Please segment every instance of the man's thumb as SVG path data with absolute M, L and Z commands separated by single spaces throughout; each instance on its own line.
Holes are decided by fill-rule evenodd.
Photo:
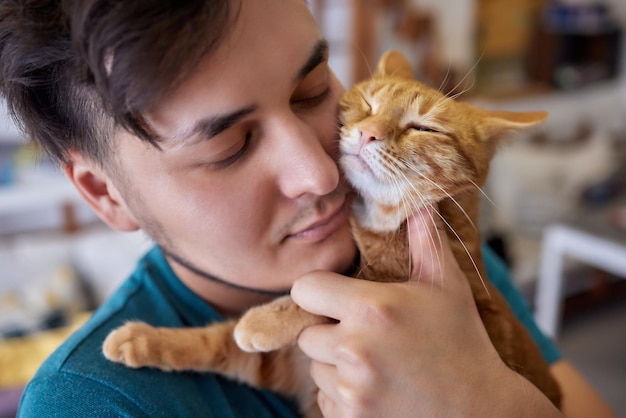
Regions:
M 457 263 L 451 251 L 444 225 L 442 220 L 435 207 L 433 208 L 429 207 L 420 209 L 408 218 L 408 232 L 412 269 L 411 280 L 418 281 L 425 283 L 441 283 L 451 263 Z

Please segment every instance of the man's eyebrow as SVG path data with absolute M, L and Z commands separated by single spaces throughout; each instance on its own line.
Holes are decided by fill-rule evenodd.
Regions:
M 320 64 L 328 59 L 329 52 L 329 48 L 328 43 L 325 39 L 322 39 L 317 42 L 305 64 L 302 67 L 298 73 L 295 81 L 299 81 L 304 78 Z
M 258 106 L 254 105 L 249 106 L 226 114 L 200 120 L 189 130 L 179 136 L 180 139 L 187 140 L 194 138 L 198 134 L 202 133 L 201 140 L 211 139 L 234 125 L 256 110 Z
M 176 137 L 185 141 L 190 140 L 202 132 L 201 140 L 213 138 L 237 123 L 258 109 L 256 105 L 249 106 L 226 114 L 200 120 L 190 129 Z M 325 39 L 321 39 L 316 44 L 308 58 L 297 74 L 296 81 L 302 80 L 321 63 L 328 59 L 329 49 L 328 43 Z

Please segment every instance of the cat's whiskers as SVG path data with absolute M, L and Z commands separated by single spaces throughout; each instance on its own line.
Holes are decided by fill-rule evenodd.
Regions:
M 497 207 L 496 203 L 494 202 L 482 188 L 472 180 L 470 178 L 469 180 L 475 187 L 488 201 L 490 203 L 495 207 Z
M 451 98 L 451 99 L 455 99 L 473 88 L 476 82 L 476 78 L 474 72 L 477 67 L 482 60 L 484 54 L 484 50 L 472 66 L 467 72 L 465 76 L 458 82 L 456 86 L 447 93 L 445 95 Z M 459 88 L 463 82 L 465 82 L 471 75 L 472 81 L 468 88 L 466 85 L 461 92 L 455 94 L 451 94 Z
M 380 148 L 377 160 L 384 169 L 386 175 L 392 182 L 398 190 L 402 190 L 402 186 L 401 182 L 410 186 L 413 193 L 407 193 L 401 194 L 402 203 L 405 205 L 405 213 L 406 217 L 410 216 L 409 208 L 414 210 L 428 203 L 434 209 L 434 205 L 426 200 L 416 184 L 412 182 L 402 167 L 407 167 L 423 179 L 444 193 L 459 209 L 474 230 L 478 230 L 475 224 L 469 215 L 458 201 L 440 185 L 435 182 L 419 171 L 412 163 L 394 155 L 384 148 Z M 458 234 L 437 210 L 437 214 L 451 231 L 462 246 L 488 295 L 490 295 L 487 287 L 480 271 L 469 250 Z M 440 268 L 439 271 L 443 272 L 442 264 L 442 260 L 437 260 Z M 415 200 L 415 195 L 421 200 L 421 204 Z M 431 236 L 431 245 L 437 245 Z M 440 246 L 444 244 L 440 240 Z M 470 180 L 475 186 L 475 182 Z
M 417 207 L 412 205 L 406 200 L 414 200 L 413 196 L 408 196 L 402 195 L 401 199 L 402 203 L 401 209 L 404 211 L 404 216 L 406 220 L 411 214 L 408 207 Z M 409 253 L 407 259 L 408 266 L 407 270 L 409 275 L 409 279 L 412 272 L 411 248 L 410 241 L 411 243 L 410 230 L 411 229 L 407 228 L 407 237 L 409 245 Z M 420 270 L 418 273 L 418 281 L 422 276 L 423 264 L 420 264 Z M 398 180 L 395 178 L 393 178 L 393 182 L 394 182 L 397 189 L 401 187 Z M 425 250 L 422 246 L 422 257 L 424 257 L 423 251 Z M 397 173 L 400 175 L 403 173 Z M 414 204 L 417 202 L 413 202 Z
M 369 261 L 366 262 L 368 263 L 365 263 L 362 265 L 360 267 L 357 274 L 356 273 L 356 277 L 360 277 L 363 271 L 369 269 L 371 266 L 371 262 Z M 362 263 L 362 260 L 361 261 Z
M 457 240 L 463 248 L 467 256 L 472 264 L 474 269 L 478 276 L 480 281 L 488 296 L 491 298 L 491 294 L 479 269 L 476 263 L 469 250 L 461 238 L 458 234 L 446 219 L 439 212 L 438 214 L 440 218 L 451 232 L 453 233 Z
M 466 245 L 456 231 L 450 224 L 441 214 L 438 210 L 436 210 L 437 214 L 448 228 L 451 231 L 463 248 L 474 268 L 484 288 L 490 297 L 490 293 L 486 285 L 483 277 L 475 261 Z M 441 190 L 461 211 L 468 220 L 473 229 L 477 231 L 476 226 L 467 213 L 453 196 L 452 196 L 443 188 L 435 182 L 428 178 L 420 172 L 414 171 L 420 176 Z M 423 202 L 425 201 L 417 187 L 410 182 L 413 189 L 413 192 L 418 195 Z M 406 174 L 399 169 L 399 175 L 403 177 L 405 181 L 408 181 Z M 444 272 L 441 264 L 441 260 L 439 260 L 440 267 L 440 271 Z M 427 203 L 434 209 L 436 209 L 433 203 Z M 414 206 L 415 209 L 420 206 Z M 411 167 L 408 164 L 407 167 Z
M 439 242 L 439 251 L 435 251 L 434 249 L 437 244 L 434 237 L 432 236 L 429 237 L 431 252 L 431 258 L 433 258 L 433 252 L 437 258 L 438 270 L 440 273 L 440 284 L 443 289 L 443 282 L 444 278 L 443 273 L 443 261 L 440 256 L 443 251 L 443 241 L 440 235 L 438 233 L 437 238 Z M 438 217 L 442 218 L 442 217 L 437 206 L 434 202 L 426 200 L 420 192 L 415 186 L 412 191 L 419 196 L 422 202 L 420 206 L 417 206 L 417 202 L 414 202 L 415 206 L 413 206 L 413 210 L 419 207 L 428 207 L 432 209 L 429 212 L 430 221 L 434 224 L 436 224 L 436 221 L 434 217 L 433 212 L 437 214 Z M 412 201 L 414 201 L 413 195 L 409 195 Z M 423 223 L 427 222 L 422 217 Z
M 420 191 L 415 187 L 413 187 L 413 193 L 401 193 L 402 209 L 404 211 L 406 219 L 413 214 L 416 209 L 428 205 L 435 211 L 439 212 L 436 207 L 425 199 Z M 401 178 L 405 184 L 411 184 L 411 183 L 406 174 L 398 164 L 395 165 L 391 164 L 390 169 L 390 177 L 398 191 L 402 189 L 400 181 Z M 429 247 L 431 252 L 430 257 L 437 256 L 437 261 L 441 275 L 441 286 L 443 286 L 443 264 L 441 259 L 439 256 L 440 252 L 434 251 L 435 245 L 436 245 L 434 237 L 429 236 L 430 243 Z M 440 236 L 438 236 L 440 249 L 443 249 L 443 242 Z M 409 267 L 408 271 L 411 272 L 411 260 L 409 256 Z M 423 216 L 419 218 L 424 224 L 426 221 Z M 435 221 L 432 214 L 430 214 L 431 220 L 434 224 Z M 421 276 L 421 266 L 420 268 L 419 276 Z M 394 159 L 390 161 L 400 161 L 395 159 Z M 421 202 L 416 201 L 417 197 Z M 422 253 L 422 257 L 426 256 Z
M 477 227 L 469 215 L 453 196 L 437 183 L 424 174 L 419 170 L 410 162 L 402 160 L 402 162 L 416 174 L 420 176 L 424 180 L 428 182 L 435 187 L 445 194 L 459 209 L 464 216 L 475 231 L 478 231 Z M 413 188 L 414 191 L 417 191 L 414 186 L 410 181 L 409 183 Z
M 449 96 L 452 100 L 456 100 L 459 97 L 472 90 L 476 84 L 476 76 L 472 73 L 471 78 L 471 79 L 467 85 L 466 83 L 465 87 L 457 93 Z
M 472 90 L 476 84 L 476 79 L 474 75 L 472 75 L 471 82 L 467 85 L 461 90 L 457 93 L 449 96 L 452 100 L 454 100 L 466 93 Z
M 434 114 L 436 115 L 440 113 L 445 113 L 445 110 L 446 102 L 452 100 L 449 97 L 442 95 L 432 106 L 428 112 L 428 114 Z
M 439 256 L 443 251 L 443 241 L 441 235 L 437 234 L 437 238 L 439 242 L 439 251 L 435 251 L 434 249 L 436 245 L 435 239 L 431 234 L 429 237 L 430 244 L 429 246 L 431 253 L 431 260 L 433 257 L 433 252 L 437 259 L 438 269 L 440 275 L 439 280 L 440 284 L 440 288 L 443 289 L 444 274 L 443 259 Z M 439 217 L 443 216 L 439 213 L 437 206 L 430 202 L 424 201 L 422 204 L 431 208 L 432 209 L 429 213 L 430 221 L 432 224 L 436 224 L 436 221 L 433 212 L 436 213 Z M 423 214 L 420 217 L 424 225 L 427 226 Z M 431 280 L 431 287 L 434 287 L 434 280 Z
M 465 76 L 448 92 L 443 92 L 443 87 L 444 87 L 448 77 L 450 69 L 449 67 L 445 77 L 437 91 L 441 96 L 433 106 L 431 111 L 437 111 L 439 107 L 443 107 L 447 101 L 456 99 L 474 88 L 476 82 L 476 78 L 474 74 L 475 69 L 482 59 L 482 54 L 467 72 Z M 465 85 L 461 91 L 454 93 L 463 83 L 467 81 L 471 75 L 471 82 Z
M 411 248 L 410 243 L 411 242 L 410 237 L 410 231 L 407 227 L 407 235 L 406 239 L 408 240 L 408 247 L 409 251 L 407 259 L 407 269 L 408 275 L 407 280 L 410 280 L 412 272 Z M 402 204 L 401 208 L 404 212 L 405 220 L 412 214 L 409 213 L 407 204 L 405 201 L 405 196 L 401 197 Z M 420 263 L 420 270 L 418 273 L 418 278 L 421 278 L 422 274 L 422 266 Z M 396 183 L 396 187 L 399 188 L 400 186 L 398 181 L 394 178 L 393 182 Z M 422 250 L 423 252 L 423 247 Z
M 420 192 L 420 191 L 415 188 L 413 190 L 414 194 L 403 195 L 404 208 L 406 218 L 412 215 L 417 208 L 428 206 L 433 210 L 429 212 L 430 221 L 434 224 L 436 223 L 434 216 L 431 212 L 437 212 L 438 216 L 442 216 L 438 213 L 438 208 L 432 203 L 427 201 Z M 435 251 L 435 247 L 437 244 L 434 237 L 430 234 L 428 238 L 429 242 L 429 247 L 431 262 L 436 255 L 437 260 L 436 260 L 440 274 L 440 288 L 443 288 L 443 282 L 444 278 L 443 271 L 443 261 L 440 256 L 440 255 L 443 250 L 443 242 L 440 235 L 437 235 L 440 251 Z M 404 181 L 407 182 L 406 174 L 399 169 L 399 176 L 404 177 Z M 423 215 L 420 215 L 420 221 L 426 226 L 426 220 Z M 426 256 L 424 248 L 422 246 L 422 259 Z M 411 253 L 410 244 L 410 236 L 409 238 L 409 254 Z M 421 276 L 421 269 L 424 264 L 420 264 L 420 278 Z M 417 202 L 415 196 L 421 200 L 421 202 Z M 434 281 L 431 281 L 431 287 L 434 286 Z
M 447 83 L 451 72 L 451 69 L 452 65 L 450 61 L 449 60 L 448 65 L 445 75 L 438 88 L 437 91 L 445 95 L 447 94 L 443 92 L 443 89 Z
M 362 59 L 361 63 L 365 65 L 367 69 L 369 77 L 372 77 L 374 73 L 370 64 L 370 60 L 368 58 L 367 53 L 366 55 L 360 45 L 356 42 L 352 41 L 354 42 L 351 42 L 352 46 L 352 49 L 356 51 L 360 54 Z
M 382 147 L 377 150 L 379 152 L 374 156 L 378 157 L 377 159 L 380 163 L 386 174 L 389 179 L 394 182 L 398 185 L 398 191 L 400 188 L 400 184 L 396 181 L 397 179 L 396 175 L 399 174 L 396 169 L 397 167 L 393 164 L 394 156 L 384 148 Z

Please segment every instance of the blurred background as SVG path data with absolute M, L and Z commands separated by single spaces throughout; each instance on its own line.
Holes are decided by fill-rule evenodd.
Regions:
M 490 109 L 549 111 L 550 117 L 540 128 L 508 140 L 497 153 L 485 191 L 481 228 L 485 240 L 503 257 L 545 332 L 555 339 L 567 357 L 583 372 L 620 416 L 626 417 L 626 236 L 626 80 L 624 29 L 626 22 L 625 0 L 506 0 L 308 0 L 312 10 L 331 46 L 331 66 L 346 87 L 369 76 L 383 50 L 401 49 L 412 61 L 417 78 L 444 92 Z M 48 353 L 119 285 L 151 242 L 140 233 L 114 233 L 101 224 L 55 167 L 21 137 L 0 102 L 0 418 L 12 416 L 22 387 Z

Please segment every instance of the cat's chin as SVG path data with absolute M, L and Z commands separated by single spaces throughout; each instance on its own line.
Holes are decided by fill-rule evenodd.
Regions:
M 392 206 L 376 203 L 369 201 L 366 202 L 360 197 L 353 200 L 353 216 L 358 224 L 362 227 L 371 231 L 380 233 L 396 231 L 407 218 L 407 211 L 397 206 Z
M 399 182 L 392 184 L 388 184 L 378 180 L 371 174 L 356 173 L 352 171 L 346 171 L 346 176 L 353 188 L 359 195 L 369 202 L 376 204 L 393 207 L 399 207 L 402 205 L 403 197 L 407 195 L 407 187 L 403 184 Z

